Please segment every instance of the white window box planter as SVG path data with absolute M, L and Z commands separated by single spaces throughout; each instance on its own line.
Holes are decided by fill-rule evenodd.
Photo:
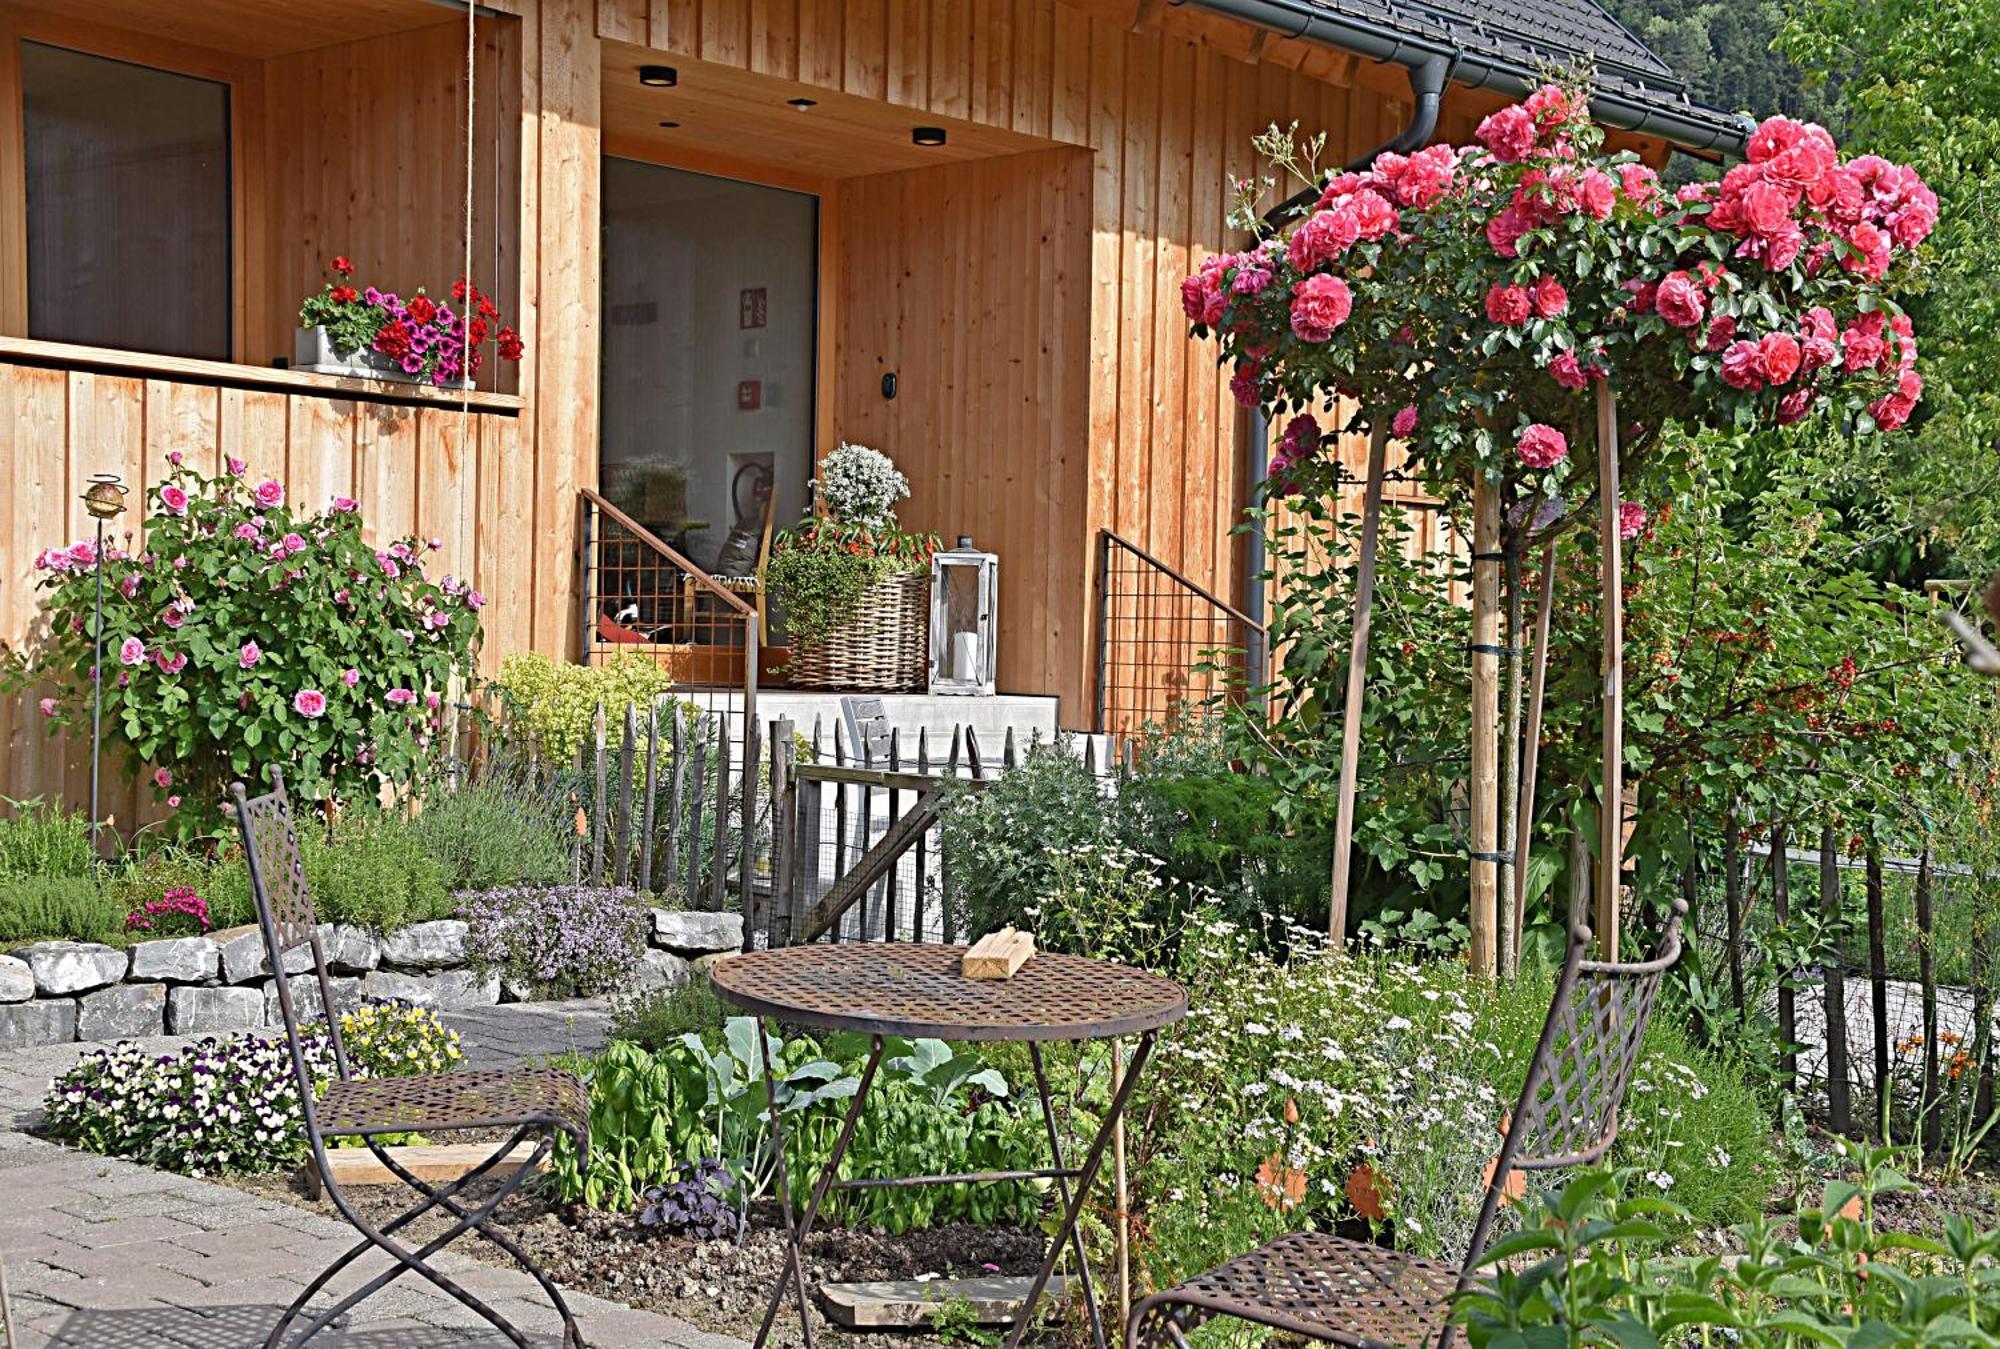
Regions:
M 343 355 L 336 352 L 325 327 L 297 329 L 295 337 L 294 368 L 308 372 L 336 376 L 428 385 L 429 381 L 403 371 L 397 363 L 370 349 L 362 349 Z M 463 390 L 473 387 L 471 379 L 459 379 L 437 387 Z

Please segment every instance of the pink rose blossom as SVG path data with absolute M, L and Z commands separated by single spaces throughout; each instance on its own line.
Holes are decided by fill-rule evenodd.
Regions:
M 1295 287 L 1290 312 L 1290 324 L 1294 335 L 1304 342 L 1325 342 L 1348 319 L 1352 306 L 1352 295 L 1346 282 L 1337 276 L 1317 274 L 1303 280 Z
M 174 484 L 167 484 L 161 488 L 159 494 L 161 503 L 168 512 L 175 515 L 185 515 L 189 500 L 186 491 Z
M 1528 291 L 1521 286 L 1496 283 L 1489 290 L 1484 301 L 1486 317 L 1492 322 L 1504 325 L 1517 325 L 1526 321 L 1533 311 L 1533 303 Z
M 272 479 L 268 479 L 255 486 L 254 495 L 259 505 L 266 509 L 274 509 L 283 505 L 285 498 L 285 491 L 283 485 Z
M 1532 423 L 1523 430 L 1517 440 L 1516 448 L 1518 456 L 1523 463 L 1532 468 L 1545 469 L 1563 461 L 1567 455 L 1566 437 L 1558 429 L 1543 423 Z
M 230 455 L 226 460 L 226 468 L 230 476 L 242 478 L 247 471 L 247 465 L 245 461 Z
M 1567 311 L 1569 301 L 1565 288 L 1552 276 L 1543 276 L 1536 281 L 1531 293 L 1531 298 L 1536 315 L 1545 319 L 1558 318 Z
M 414 702 L 416 695 L 411 689 L 398 687 L 388 690 L 384 696 L 386 701 L 393 705 L 406 706 Z
M 182 803 L 182 797 L 176 794 L 167 796 L 165 802 L 166 806 L 171 809 L 178 809 Z
M 1632 501 L 1620 501 L 1618 508 L 1618 534 L 1621 539 L 1628 541 L 1638 538 L 1645 530 L 1649 517 L 1647 510 L 1639 503 Z
M 233 536 L 241 540 L 253 542 L 261 542 L 261 536 L 258 528 L 255 524 L 245 521 L 237 525 L 232 532 Z
M 1669 325 L 1681 328 L 1694 328 L 1701 323 L 1706 314 L 1706 294 L 1690 273 L 1678 270 L 1670 273 L 1661 280 L 1655 295 L 1655 309 Z
M 51 697 L 45 697 L 39 700 L 38 706 L 41 713 L 44 717 L 54 717 L 58 714 L 59 708 L 56 700 Z
M 139 588 L 140 580 L 137 573 L 128 573 L 119 584 L 120 593 L 129 600 L 135 596 Z
M 1721 364 L 1721 379 L 1732 387 L 1743 390 L 1754 390 L 1763 387 L 1764 379 L 1759 344 L 1746 340 L 1734 341 L 1723 353 Z
M 168 453 L 167 457 L 169 464 L 175 467 L 180 467 L 184 461 L 184 454 L 180 451 L 176 450 Z
M 305 539 L 294 531 L 284 535 L 281 541 L 284 554 L 288 556 L 304 551 L 308 546 Z
M 1787 383 L 1800 368 L 1802 353 L 1798 341 L 1788 333 L 1771 333 L 1758 342 L 1758 360 L 1768 384 L 1779 385 Z
M 465 601 L 468 608 L 476 612 L 485 605 L 486 599 L 481 592 L 475 590 L 468 593 Z
M 1415 431 L 1418 423 L 1418 411 L 1415 405 L 1407 405 L 1396 413 L 1392 422 L 1392 434 L 1399 439 L 1405 439 Z
M 248 669 L 258 664 L 264 654 L 256 642 L 252 640 L 244 644 L 239 651 L 239 668 Z
M 361 677 L 358 669 L 349 668 L 343 672 L 341 679 L 343 684 L 349 688 L 356 687 Z
M 124 638 L 120 645 L 120 662 L 127 666 L 136 666 L 142 664 L 147 658 L 147 650 L 142 640 L 135 636 Z
M 310 719 L 320 717 L 326 709 L 326 699 L 324 694 L 315 688 L 300 689 L 295 695 L 292 704 L 294 712 Z
M 358 500 L 347 496 L 334 496 L 332 503 L 332 512 L 339 514 L 352 513 L 358 509 Z
M 156 786 L 161 789 L 171 788 L 175 778 L 168 768 L 162 767 L 155 770 L 153 780 Z
M 162 673 L 171 675 L 181 673 L 188 661 L 187 654 L 180 652 L 167 653 L 163 650 L 156 652 L 156 664 Z
M 1359 237 L 1359 223 L 1352 213 L 1332 209 L 1318 211 L 1296 229 L 1288 243 L 1288 260 L 1294 269 L 1301 272 L 1309 272 L 1340 257 Z
M 1518 104 L 1505 107 L 1483 119 L 1476 129 L 1476 137 L 1496 159 L 1504 163 L 1520 162 L 1534 150 L 1538 137 L 1536 118 L 1524 107 Z

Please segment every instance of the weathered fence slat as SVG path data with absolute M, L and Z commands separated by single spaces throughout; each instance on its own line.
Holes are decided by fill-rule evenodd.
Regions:
M 604 879 L 604 858 L 606 827 L 606 812 L 603 806 L 607 799 L 608 774 L 606 738 L 606 710 L 600 701 L 596 707 L 593 723 L 594 790 L 591 811 L 591 885 L 602 886 Z
M 702 809 L 707 783 L 706 767 L 708 744 L 706 735 L 707 717 L 697 719 L 691 730 L 692 747 L 686 784 L 688 798 L 683 805 L 684 830 L 682 868 L 682 902 L 691 907 L 698 906 L 702 840 Z
M 713 840 L 709 858 L 709 882 L 704 892 L 701 908 L 712 911 L 721 909 L 726 886 L 728 858 L 727 835 L 731 752 L 726 722 L 719 722 L 715 742 L 716 760 Z
M 659 761 L 659 722 L 661 704 L 666 700 L 663 694 L 649 709 L 647 720 L 647 737 L 644 778 L 644 793 L 638 865 L 638 886 L 651 891 L 654 887 L 653 866 L 655 823 Z
M 1743 917 L 1741 825 L 1733 802 L 1725 818 L 1723 867 L 1728 950 L 1727 955 L 1733 1001 L 1741 1024 L 1747 1021 L 1742 954 Z
M 1915 886 L 1915 905 L 1918 930 L 1919 979 L 1922 1004 L 1923 1057 L 1920 1096 L 1921 1143 L 1926 1152 L 1934 1152 L 1939 1144 L 1939 1121 L 1937 1115 L 1939 1091 L 1938 1072 L 1938 998 L 1935 970 L 1931 854 L 1926 847 L 1921 854 Z
M 1848 1135 L 1852 1132 L 1844 968 L 1837 942 L 1822 969 L 1825 1021 L 1826 1084 L 1829 1128 L 1837 1134 Z M 1833 826 L 1823 824 L 1819 838 L 1820 916 L 1828 931 L 1835 931 L 1841 915 L 1842 888 Z
M 615 884 L 623 888 L 629 883 L 632 842 L 633 773 L 637 746 L 636 709 L 629 701 L 626 706 L 618 763 L 619 786 L 617 810 L 613 841 L 614 853 L 613 873 Z
M 881 838 L 866 851 L 851 870 L 843 874 L 807 914 L 801 925 L 799 940 L 809 943 L 834 926 L 848 909 L 864 896 L 867 890 L 913 844 L 913 835 L 919 835 L 936 822 L 940 793 L 934 789 L 920 797 L 907 814 L 889 826 Z
M 1875 1088 L 1877 1137 L 1886 1137 L 1889 1129 L 1889 1107 L 1893 1092 L 1890 1076 L 1890 1052 L 1887 995 L 1887 966 L 1882 859 L 1878 841 L 1870 834 L 1866 855 L 1866 900 Z
M 1781 971 L 1778 995 L 1778 1032 L 1783 1049 L 1780 1060 L 1781 1080 L 1785 1091 L 1795 1091 L 1797 1086 L 1797 1056 L 1793 1047 L 1797 1042 L 1796 993 L 1793 983 L 1796 970 Z M 1780 929 L 1789 923 L 1789 844 L 1787 827 L 1782 821 L 1772 826 L 1771 856 L 1772 920 Z
M 739 787 L 738 888 L 739 911 L 743 916 L 743 951 L 752 950 L 753 930 L 751 919 L 755 894 L 755 852 L 761 731 L 754 718 L 746 715 L 744 730 L 744 756 Z

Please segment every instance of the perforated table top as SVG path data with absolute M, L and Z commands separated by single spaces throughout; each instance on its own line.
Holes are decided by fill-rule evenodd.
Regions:
M 1009 980 L 973 980 L 959 973 L 965 946 L 904 943 L 806 945 L 734 955 L 712 967 L 709 978 L 718 997 L 751 1013 L 818 1028 L 910 1037 L 990 1041 L 1051 1041 L 1105 1038 L 1154 1030 L 1181 1020 L 1188 1008 L 1186 991 L 1168 978 L 1106 961 L 1038 952 Z

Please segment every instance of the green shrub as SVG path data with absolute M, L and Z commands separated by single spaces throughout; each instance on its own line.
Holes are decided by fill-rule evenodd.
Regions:
M 331 839 L 316 829 L 301 833 L 302 857 L 317 913 L 322 921 L 355 924 L 388 930 L 450 916 L 454 908 L 444 865 L 430 853 L 412 821 L 394 814 L 360 814 L 342 821 Z
M 531 797 L 503 779 L 488 779 L 452 791 L 431 793 L 410 823 L 413 834 L 441 865 L 448 890 L 555 884 L 568 879 L 569 845 L 546 803 Z
M 573 761 L 591 733 L 597 706 L 604 706 L 608 725 L 621 727 L 626 707 L 636 707 L 642 714 L 671 687 L 671 680 L 655 661 L 636 653 L 623 653 L 597 665 L 582 666 L 528 651 L 507 656 L 492 687 L 501 695 L 509 733 L 524 733 L 536 740 L 543 758 L 554 763 Z
M 124 931 L 124 917 L 128 911 L 115 890 L 92 879 L 66 876 L 33 876 L 25 878 L 0 879 L 0 947 L 51 938 L 122 943 L 129 940 Z
M 60 805 L 45 803 L 39 798 L 20 800 L 0 798 L 14 812 L 11 817 L 0 817 L 0 882 L 31 877 L 84 877 L 90 874 L 89 821 L 82 815 L 65 811 Z
M 1941 1240 L 1889 1231 L 1876 1217 L 1880 1196 L 1915 1187 L 1894 1169 L 1895 1153 L 1842 1141 L 1857 1178 L 1828 1182 L 1817 1206 L 1804 1205 L 1783 1222 L 1761 1217 L 1739 1228 L 1741 1256 L 1673 1254 L 1671 1232 L 1688 1217 L 1659 1199 L 1645 1179 L 1631 1172 L 1590 1169 L 1535 1204 L 1522 1230 L 1488 1248 L 1482 1277 L 1454 1311 L 1473 1348 L 1611 1343 L 1626 1345 L 1732 1344 L 1754 1349 L 1795 1349 L 1824 1345 L 1991 1345 L 2000 1337 L 2000 1233 L 1959 1214 L 1946 1215 Z
M 699 976 L 676 988 L 625 995 L 613 999 L 610 1039 L 633 1042 L 656 1054 L 689 1033 L 704 1035 L 721 1031 L 728 1013 L 705 977 Z

